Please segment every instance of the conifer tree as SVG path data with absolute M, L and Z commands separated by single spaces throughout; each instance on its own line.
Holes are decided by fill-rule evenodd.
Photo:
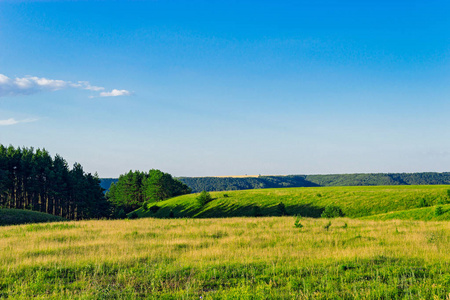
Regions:
M 31 209 L 56 215 L 71 219 L 107 217 L 110 212 L 109 204 L 104 197 L 98 176 L 85 173 L 81 165 L 76 163 L 71 171 L 69 169 L 67 163 L 61 156 L 56 155 L 54 160 L 45 149 L 21 148 L 16 149 L 12 146 L 6 147 L 0 144 L 0 207 L 27 209 Z

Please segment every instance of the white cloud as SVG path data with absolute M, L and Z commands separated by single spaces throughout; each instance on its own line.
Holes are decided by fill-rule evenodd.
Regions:
M 2 74 L 0 74 L 0 85 L 7 83 L 9 80 L 10 79 L 6 76 Z
M 14 118 L 10 118 L 5 120 L 0 120 L 0 126 L 4 126 L 13 125 L 20 123 L 28 123 L 32 122 L 37 121 L 37 119 L 33 119 L 15 120 Z
M 70 81 L 58 80 L 37 77 L 35 76 L 27 76 L 20 78 L 10 78 L 0 73 L 0 97 L 7 96 L 28 95 L 44 91 L 54 91 L 71 88 L 74 88 L 98 92 L 105 90 L 105 88 L 103 87 L 91 85 L 88 81 L 79 81 L 75 83 Z M 131 95 L 130 91 L 113 89 L 111 92 L 101 92 L 99 97 L 118 96 L 124 96 Z
M 80 88 L 82 89 L 94 91 L 101 91 L 105 89 L 104 87 L 94 86 L 90 85 L 90 83 L 86 81 L 78 81 L 78 83 L 76 83 L 72 84 L 72 87 Z
M 123 96 L 127 96 L 131 95 L 131 92 L 126 90 L 120 90 L 114 89 L 110 92 L 102 92 L 100 93 L 100 97 L 108 97 Z

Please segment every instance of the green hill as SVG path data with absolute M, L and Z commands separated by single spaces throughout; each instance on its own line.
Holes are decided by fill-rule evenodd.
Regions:
M 66 221 L 66 219 L 56 216 L 49 214 L 33 211 L 28 210 L 12 209 L 0 209 L 0 226 L 9 225 L 15 225 L 31 223 L 53 222 L 58 221 Z
M 384 220 L 391 220 L 395 219 L 400 220 L 410 220 L 433 221 L 446 221 L 450 220 L 450 204 L 440 205 L 430 207 L 418 208 L 400 211 L 391 212 L 374 216 L 365 217 L 361 219 Z M 441 207 L 442 213 L 438 215 L 436 212 L 437 207 Z
M 139 217 L 151 217 L 162 218 L 171 216 L 178 217 L 197 217 L 201 218 L 220 217 L 255 216 L 298 215 L 315 218 L 320 217 L 326 206 L 338 206 L 346 216 L 352 218 L 376 215 L 396 211 L 401 211 L 426 206 L 450 203 L 447 191 L 450 189 L 450 185 L 435 185 L 431 186 L 371 186 L 349 187 L 316 187 L 298 188 L 264 189 L 218 192 L 210 192 L 213 200 L 201 208 L 196 199 L 198 194 L 184 195 L 156 203 L 159 209 L 155 212 L 140 208 L 136 212 Z M 284 211 L 280 204 L 285 207 Z

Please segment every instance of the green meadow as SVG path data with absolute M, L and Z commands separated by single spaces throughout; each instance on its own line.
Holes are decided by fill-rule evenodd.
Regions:
M 211 193 L 212 200 L 201 207 L 197 200 L 198 194 L 186 195 L 159 202 L 157 210 L 136 210 L 141 219 L 76 221 L 0 226 L 0 298 L 9 299 L 289 299 L 450 299 L 450 222 L 449 186 L 380 186 L 376 187 L 336 187 L 269 189 Z M 346 217 L 328 219 L 319 217 L 328 206 L 339 207 Z
M 278 205 L 282 202 L 286 209 L 284 214 L 316 218 L 320 217 L 326 206 L 338 206 L 347 217 L 355 218 L 402 211 L 424 207 L 433 207 L 437 205 L 445 205 L 450 203 L 448 192 L 450 185 L 434 185 L 422 186 L 369 186 L 347 187 L 315 187 L 247 190 L 219 192 L 210 192 L 213 200 L 204 206 L 200 206 L 196 200 L 197 194 L 188 194 L 156 203 L 160 209 L 156 211 L 141 209 L 136 210 L 137 215 L 141 217 L 152 217 L 161 218 L 168 217 L 171 211 L 174 217 L 191 217 L 206 218 L 223 217 L 262 216 L 277 216 L 281 215 Z M 447 207 L 443 215 L 439 219 L 450 218 Z
M 0 227 L 0 297 L 11 299 L 205 299 L 450 299 L 450 223 L 446 222 L 356 220 L 347 218 L 329 219 L 301 218 L 295 227 L 297 219 L 293 217 L 264 217 L 258 218 L 174 219 L 151 219 L 67 222 Z

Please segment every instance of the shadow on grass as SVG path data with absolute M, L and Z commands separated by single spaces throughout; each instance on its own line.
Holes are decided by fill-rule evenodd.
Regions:
M 230 203 L 222 203 L 209 208 L 207 206 L 203 209 L 198 207 L 179 205 L 171 207 L 163 207 L 153 214 L 147 214 L 148 217 L 161 218 L 182 218 L 186 217 L 203 218 L 213 218 L 236 217 L 253 217 L 276 216 L 292 216 L 296 215 L 313 218 L 320 218 L 325 208 L 315 206 L 311 204 L 293 205 L 286 206 L 285 209 L 280 209 L 279 205 L 266 206 L 254 204 L 246 205 L 241 205 Z
M 20 225 L 22 224 L 56 222 L 67 221 L 67 219 L 57 216 L 35 211 L 19 209 L 0 209 L 0 226 Z

